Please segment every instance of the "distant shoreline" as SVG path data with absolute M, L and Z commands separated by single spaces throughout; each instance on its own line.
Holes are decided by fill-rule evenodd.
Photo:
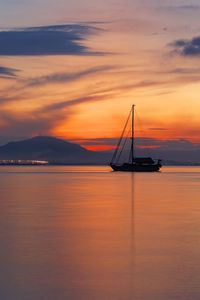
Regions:
M 72 163 L 54 163 L 48 162 L 50 163 L 0 163 L 0 166 L 29 166 L 34 167 L 43 166 L 41 167 L 48 166 L 109 166 L 109 162 L 108 164 L 102 163 L 97 164 L 99 163 L 94 164 L 86 163 L 81 164 L 81 163 L 76 164 Z M 178 163 L 165 163 L 164 162 L 163 167 L 172 166 L 170 167 L 183 166 L 183 167 L 190 166 L 196 167 L 200 166 L 200 163 L 180 163 L 176 162 Z

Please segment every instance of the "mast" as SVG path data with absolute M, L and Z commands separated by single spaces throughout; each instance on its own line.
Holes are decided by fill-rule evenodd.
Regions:
M 131 162 L 133 165 L 134 159 L 134 117 L 135 109 L 135 105 L 132 105 L 132 130 L 131 145 Z

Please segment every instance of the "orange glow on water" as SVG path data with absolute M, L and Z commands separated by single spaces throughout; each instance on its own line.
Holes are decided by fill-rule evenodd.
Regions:
M 200 237 L 199 227 L 200 223 L 199 184 L 199 168 L 173 167 L 163 168 L 162 174 L 139 174 L 121 173 L 117 175 L 109 171 L 109 167 L 54 167 L 44 167 L 26 168 L 26 175 L 23 168 L 10 167 L 2 171 L 6 174 L 4 182 L 0 182 L 3 198 L 1 211 L 2 229 L 7 241 L 1 251 L 3 257 L 5 251 L 8 258 L 12 257 L 11 264 L 5 263 L 5 272 L 9 272 L 12 266 L 13 278 L 18 284 L 19 276 L 18 272 L 20 268 L 20 280 L 37 294 L 39 287 L 43 294 L 48 295 L 48 299 L 55 299 L 52 288 L 65 291 L 63 299 L 68 299 L 70 291 L 70 299 L 107 299 L 111 300 L 122 299 L 161 299 L 176 299 L 177 293 L 184 299 L 186 288 L 189 292 L 198 283 L 199 273 L 198 267 L 200 246 L 197 242 Z M 19 299 L 22 291 L 20 284 L 15 290 Z M 52 271 L 53 276 L 47 276 L 48 269 Z M 13 182 L 13 171 L 16 178 Z M 29 193 L 29 201 L 26 200 Z

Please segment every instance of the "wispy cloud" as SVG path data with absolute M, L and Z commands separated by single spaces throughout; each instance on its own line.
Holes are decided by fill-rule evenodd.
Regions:
M 100 73 L 111 70 L 114 68 L 111 66 L 95 66 L 97 67 L 90 68 L 82 71 L 76 72 L 66 72 L 50 74 L 48 75 L 34 78 L 28 79 L 23 82 L 26 87 L 40 86 L 48 84 L 59 83 L 69 82 L 78 80 L 85 77 L 99 73 Z
M 60 84 L 68 82 L 72 82 L 85 78 L 89 78 L 87 77 L 97 75 L 99 74 L 106 73 L 115 69 L 115 66 L 104 65 L 102 66 L 97 66 L 76 72 L 65 72 L 49 74 L 48 75 L 31 78 L 25 79 L 18 78 L 18 80 L 16 84 L 12 85 L 1 91 L 0 92 L 0 103 L 8 103 L 14 101 L 24 101 L 27 97 L 27 100 L 30 96 L 27 92 L 33 88 L 41 86 L 44 86 L 48 84 L 56 84 L 60 83 Z M 9 70 L 13 70 L 15 69 L 11 69 Z
M 40 108 L 33 110 L 29 111 L 13 112 L 3 107 L 0 113 L 1 127 L 6 136 L 14 137 L 17 136 L 29 137 L 35 135 L 41 135 L 52 134 L 52 131 L 61 121 L 66 120 L 73 115 L 75 111 L 74 108 L 78 105 L 90 102 L 104 101 L 105 100 L 110 99 L 109 95 L 97 94 L 90 94 L 82 97 L 73 99 L 69 99 L 65 101 L 58 101 L 52 104 L 43 104 Z
M 96 27 L 91 25 L 79 24 L 72 24 L 68 25 L 58 25 L 35 27 L 24 28 L 8 30 L 4 31 L 0 31 L 0 56 L 33 56 L 56 55 L 103 55 L 103 53 L 93 51 L 82 43 L 91 35 L 97 34 L 101 31 Z
M 177 8 L 184 10 L 199 10 L 200 8 L 200 6 L 199 5 L 195 5 L 189 4 L 187 5 L 177 6 Z
M 195 75 L 195 74 L 199 75 L 200 73 L 200 68 L 196 67 L 192 68 L 185 68 L 182 67 L 178 68 L 171 70 L 172 75 L 173 73 L 176 74 L 184 74 L 188 75 L 186 74 L 192 75 L 190 74 Z
M 15 69 L 2 66 L 0 66 L 0 77 L 3 78 L 11 79 L 16 78 L 18 70 Z
M 102 74 L 117 74 L 118 67 L 114 65 L 104 65 L 100 66 L 96 66 L 83 70 L 76 72 L 66 72 L 54 73 L 32 78 L 24 79 L 19 78 L 16 84 L 6 88 L 5 90 L 0 91 L 0 103 L 7 103 L 15 101 L 23 101 L 29 98 L 29 91 L 31 94 L 31 89 L 36 87 L 43 86 L 50 84 L 60 84 L 70 82 L 74 82 L 81 79 L 88 78 L 95 75 Z M 164 86 L 167 82 L 160 81 L 146 80 L 134 82 L 129 81 L 128 83 L 121 84 L 121 82 L 118 84 L 114 84 L 111 82 L 110 86 L 106 87 L 96 85 L 87 92 L 84 91 L 83 97 L 76 99 L 76 103 L 83 99 L 85 103 L 86 101 L 91 102 L 93 98 L 97 99 L 99 94 L 100 98 L 106 94 L 109 94 L 109 96 L 134 90 L 146 88 L 155 86 Z M 57 100 L 55 104 L 48 106 L 55 109 L 61 108 L 65 106 L 71 106 L 71 99 L 61 102 Z M 37 94 L 37 98 L 41 95 L 41 91 Z M 57 95 L 53 96 L 58 99 Z
M 148 130 L 153 131 L 165 131 L 169 130 L 166 128 L 158 127 L 154 127 L 152 128 L 148 128 Z
M 192 12 L 196 12 L 200 10 L 200 6 L 198 5 L 191 4 L 183 5 L 179 4 L 181 5 L 173 4 L 175 5 L 162 4 L 164 5 L 154 5 L 153 8 L 157 11 L 166 11 L 172 13 L 182 13 L 187 12 L 185 13 Z M 149 6 L 150 9 L 152 6 Z
M 119 93 L 136 89 L 140 89 L 142 88 L 160 85 L 164 84 L 163 82 L 144 81 L 131 84 L 115 86 L 108 88 L 102 89 L 102 88 L 89 92 L 82 97 L 80 97 L 73 99 L 69 99 L 65 101 L 55 102 L 55 103 L 43 106 L 42 109 L 38 109 L 43 112 L 48 112 L 61 110 L 85 103 L 101 101 L 108 100 L 112 97 L 112 99 L 119 96 Z
M 77 98 L 70 100 L 59 102 L 45 106 L 42 107 L 42 109 L 39 109 L 40 111 L 45 112 L 51 112 L 60 111 L 68 107 L 71 107 L 82 104 L 83 103 L 94 102 L 98 101 L 102 101 L 108 98 L 108 96 L 106 95 L 97 95 L 93 94 L 95 95 L 91 95 L 83 97 Z

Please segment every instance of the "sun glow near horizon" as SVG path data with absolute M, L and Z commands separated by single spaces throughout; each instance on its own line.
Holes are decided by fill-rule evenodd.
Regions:
M 200 103 L 198 97 L 200 91 L 199 84 L 200 61 L 199 56 L 200 51 L 193 36 L 198 36 L 198 17 L 193 9 L 188 10 L 188 16 L 192 23 L 191 27 L 185 25 L 184 19 L 179 16 L 185 14 L 184 6 L 175 6 L 179 13 L 169 14 L 169 6 L 172 12 L 175 4 L 170 1 L 168 9 L 155 0 L 154 5 L 147 7 L 144 3 L 127 1 L 126 10 L 122 2 L 102 3 L 102 19 L 95 22 L 89 13 L 81 22 L 61 22 L 57 19 L 52 26 L 46 18 L 43 26 L 34 27 L 26 26 L 16 29 L 18 23 L 7 31 L 0 30 L 0 40 L 6 35 L 4 48 L 0 47 L 1 115 L 1 121 L 0 125 L 2 141 L 16 139 L 38 135 L 52 135 L 71 140 L 85 139 L 115 138 L 119 137 L 131 105 L 135 103 L 139 121 L 136 114 L 136 136 L 161 140 L 186 139 L 194 143 L 200 143 L 199 134 L 200 123 L 199 119 Z M 106 144 L 99 145 L 99 149 L 112 147 Z M 95 7 L 89 9 L 94 11 L 93 17 L 98 14 Z M 99 150 L 97 145 L 89 145 L 95 149 Z M 109 13 L 112 19 L 108 20 Z M 33 45 L 27 48 L 27 44 Z M 195 46 L 196 52 L 192 51 Z

